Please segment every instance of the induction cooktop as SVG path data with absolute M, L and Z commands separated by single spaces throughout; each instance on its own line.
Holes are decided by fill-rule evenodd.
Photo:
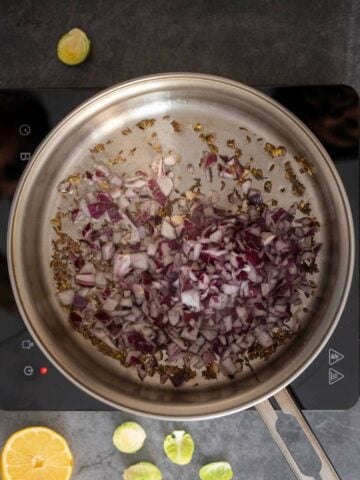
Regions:
M 0 366 L 0 410 L 68 410 L 79 411 L 112 410 L 109 406 L 103 404 L 84 393 L 63 377 L 42 353 L 27 330 L 17 310 L 11 289 L 6 262 L 6 232 L 11 201 L 18 181 L 23 170 L 37 146 L 52 127 L 77 105 L 96 93 L 99 89 L 80 89 L 67 89 L 0 90 Z M 352 87 L 341 85 L 327 86 L 263 86 L 257 87 L 284 105 L 302 119 L 319 139 L 328 151 L 343 181 L 349 197 L 354 218 L 357 240 L 359 224 L 359 97 Z M 353 283 L 346 307 L 334 334 L 326 347 L 313 363 L 290 387 L 303 410 L 336 410 L 347 409 L 354 405 L 359 397 L 359 267 L 357 258 Z

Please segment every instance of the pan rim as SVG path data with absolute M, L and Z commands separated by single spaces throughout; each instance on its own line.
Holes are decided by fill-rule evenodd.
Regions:
M 295 380 L 315 359 L 328 341 L 337 325 L 346 303 L 352 280 L 355 257 L 355 244 L 354 229 L 350 207 L 345 189 L 333 163 L 328 154 L 317 138 L 312 133 L 297 117 L 273 99 L 253 88 L 238 82 L 221 77 L 203 74 L 182 72 L 178 73 L 165 73 L 140 77 L 113 86 L 98 93 L 82 103 L 65 117 L 45 138 L 36 150 L 31 160 L 18 184 L 13 200 L 10 213 L 7 240 L 9 275 L 16 302 L 25 325 L 36 340 L 39 347 L 45 355 L 68 380 L 96 399 L 117 409 L 157 419 L 188 420 L 195 420 L 218 417 L 237 412 L 253 406 L 262 401 L 272 396 Z M 155 414 L 145 410 L 139 410 L 128 406 L 120 405 L 103 395 L 99 395 L 96 391 L 83 383 L 64 367 L 60 363 L 48 349 L 33 327 L 32 322 L 28 315 L 26 306 L 23 302 L 17 283 L 15 268 L 14 247 L 16 240 L 14 236 L 14 227 L 18 207 L 23 189 L 38 158 L 51 141 L 71 119 L 92 104 L 116 91 L 142 84 L 160 80 L 205 81 L 239 89 L 257 97 L 266 102 L 288 117 L 289 121 L 295 123 L 316 149 L 326 165 L 336 186 L 343 205 L 349 237 L 348 242 L 348 253 L 346 279 L 343 286 L 341 301 L 337 306 L 332 322 L 315 349 L 302 363 L 292 375 L 287 376 L 286 380 L 279 385 L 269 388 L 264 394 L 256 396 L 250 401 L 221 410 L 212 409 L 209 413 L 189 415 L 172 415 Z M 207 405 L 207 410 L 209 410 L 210 401 Z M 149 408 L 152 402 L 148 402 Z

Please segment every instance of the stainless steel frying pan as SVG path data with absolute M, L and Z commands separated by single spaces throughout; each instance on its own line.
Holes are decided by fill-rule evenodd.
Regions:
M 327 480 L 339 478 L 288 393 L 284 388 L 306 369 L 325 345 L 336 326 L 347 298 L 352 276 L 354 260 L 354 238 L 351 212 L 342 183 L 329 157 L 318 141 L 298 119 L 273 100 L 253 89 L 226 79 L 204 75 L 179 73 L 159 75 L 137 79 L 116 86 L 98 94 L 81 105 L 64 119 L 48 136 L 35 153 L 19 184 L 13 203 L 8 236 L 8 259 L 12 284 L 19 309 L 28 328 L 45 354 L 68 379 L 94 397 L 117 408 L 152 417 L 188 420 L 214 417 L 239 411 L 255 405 L 298 479 L 311 479 L 302 473 L 276 429 L 277 414 L 267 399 L 274 396 L 283 412 L 294 414 L 323 462 L 320 477 Z M 307 300 L 308 313 L 302 320 L 302 328 L 292 342 L 280 349 L 268 361 L 255 363 L 253 372 L 247 371 L 234 381 L 201 382 L 197 387 L 185 385 L 177 389 L 150 381 L 142 383 L 131 370 L 123 368 L 114 360 L 100 354 L 76 332 L 71 331 L 56 298 L 49 262 L 53 232 L 50 223 L 59 201 L 57 185 L 72 172 L 84 170 L 92 161 L 88 150 L 95 144 L 112 140 L 104 154 L 107 159 L 122 150 L 126 152 L 138 141 L 136 153 L 124 164 L 116 168 L 132 170 L 144 168 L 153 154 L 144 138 L 120 135 L 123 129 L 145 118 L 156 118 L 155 129 L 161 143 L 189 158 L 199 158 L 199 142 L 191 128 L 184 128 L 181 134 L 175 135 L 168 121 L 163 119 L 166 114 L 186 127 L 200 121 L 208 132 L 216 132 L 216 144 L 226 146 L 226 139 L 235 137 L 243 149 L 243 155 L 256 158 L 256 163 L 268 171 L 269 157 L 263 150 L 263 143 L 248 140 L 260 138 L 273 144 L 286 146 L 288 159 L 301 152 L 315 165 L 316 175 L 300 177 L 306 188 L 305 199 L 311 201 L 314 212 L 321 224 L 319 270 L 317 295 Z M 280 169 L 273 179 L 272 197 L 276 196 L 281 204 L 289 205 L 294 200 L 288 193 L 278 193 L 286 181 Z M 185 171 L 181 171 L 180 189 L 189 180 Z M 139 131 L 134 135 L 145 135 Z

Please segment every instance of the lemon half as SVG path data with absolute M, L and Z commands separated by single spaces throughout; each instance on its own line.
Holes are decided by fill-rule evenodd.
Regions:
M 55 431 L 45 427 L 31 427 L 16 432 L 8 438 L 1 453 L 1 468 L 2 480 L 70 480 L 73 468 L 73 457 L 70 449 L 65 439 Z

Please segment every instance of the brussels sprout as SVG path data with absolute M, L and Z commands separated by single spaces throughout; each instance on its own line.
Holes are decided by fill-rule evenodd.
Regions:
M 140 462 L 127 468 L 123 473 L 123 480 L 162 480 L 162 475 L 159 469 L 154 465 L 148 462 Z
M 194 443 L 192 438 L 190 434 L 183 431 L 174 431 L 165 438 L 163 446 L 165 452 L 170 461 L 176 464 L 181 465 L 186 465 L 191 461 L 194 450 Z
M 221 461 L 223 462 L 216 462 L 208 464 L 202 467 L 199 472 L 199 476 L 201 480 L 230 480 L 233 478 L 233 474 L 231 466 L 228 462 Z
M 62 36 L 59 41 L 57 46 L 57 50 L 58 58 L 64 63 L 68 65 L 77 65 L 83 62 L 87 57 L 90 51 L 90 41 L 85 32 L 77 28 L 74 28 L 67 33 Z
M 124 453 L 134 453 L 141 449 L 143 445 L 146 438 L 146 434 L 144 430 L 138 423 L 129 421 L 124 423 L 117 428 L 114 432 L 113 437 L 113 443 L 116 448 L 120 451 Z

